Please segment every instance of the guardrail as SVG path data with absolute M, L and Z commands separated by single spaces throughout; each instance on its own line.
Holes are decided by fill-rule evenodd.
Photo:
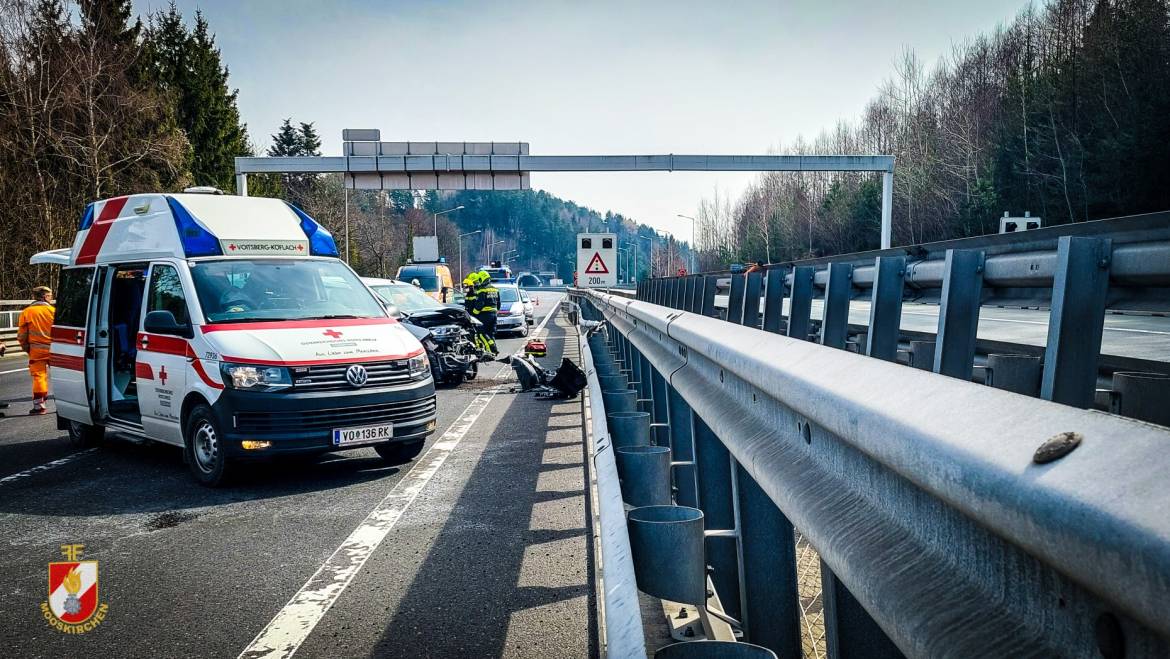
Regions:
M 602 612 L 603 649 L 606 657 L 646 657 L 644 634 L 625 518 L 625 512 L 602 394 L 588 341 L 581 335 L 580 346 L 582 366 L 588 381 L 586 407 L 591 436 L 591 454 L 597 491 L 599 528 L 597 533 L 601 552 Z
M 0 341 L 5 342 L 9 354 L 20 351 L 20 347 L 16 341 L 18 330 L 18 319 L 22 310 L 30 304 L 32 300 L 0 300 Z
M 749 640 L 788 658 L 802 654 L 794 538 L 796 528 L 820 554 L 826 644 L 832 657 L 941 656 L 1167 656 L 1170 648 L 1170 491 L 1164 473 L 1170 429 L 1037 399 L 659 305 L 593 291 L 577 291 L 584 313 L 605 319 L 613 329 L 617 349 L 658 429 L 657 442 L 672 449 L 675 504 L 700 507 L 706 522 L 706 559 L 716 591 Z M 674 299 L 709 309 L 714 287 L 710 278 L 702 288 L 673 286 Z M 675 557 L 657 557 L 665 567 Z
M 1100 355 L 1105 313 L 1125 310 L 1163 316 L 1170 311 L 1170 212 L 1059 226 L 1021 233 L 973 238 L 774 265 L 750 274 L 711 274 L 648 280 L 639 284 L 637 298 L 706 315 L 722 314 L 732 322 L 834 347 L 852 347 L 869 356 L 892 361 L 900 358 L 942 374 L 970 381 L 993 354 L 1020 357 L 1004 363 L 997 386 L 1082 408 L 1099 407 L 1157 423 L 1170 424 L 1170 366 L 1168 353 L 1162 361 Z M 981 306 L 994 305 L 1049 309 L 1046 346 L 1040 347 L 982 340 L 976 337 Z M 904 300 L 938 303 L 938 331 L 932 335 L 899 329 Z M 861 297 L 870 301 L 869 325 L 849 325 L 849 301 Z M 810 317 L 814 298 L 823 300 L 821 318 Z M 717 298 L 726 291 L 727 301 L 717 309 Z

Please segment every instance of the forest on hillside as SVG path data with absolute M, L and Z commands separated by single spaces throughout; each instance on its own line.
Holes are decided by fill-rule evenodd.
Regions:
M 840 123 L 811 140 L 782 145 L 777 152 L 802 154 L 888 154 L 896 156 L 893 222 L 895 246 L 996 232 L 1003 212 L 1042 216 L 1046 226 L 1170 209 L 1170 2 L 1166 0 L 1059 0 L 1027 7 L 1010 25 L 955 45 L 951 54 L 937 63 L 927 63 L 907 49 L 858 121 Z M 875 174 L 772 173 L 761 176 L 737 199 L 717 191 L 701 203 L 696 239 L 705 268 L 719 268 L 734 260 L 775 262 L 879 247 L 881 181 Z

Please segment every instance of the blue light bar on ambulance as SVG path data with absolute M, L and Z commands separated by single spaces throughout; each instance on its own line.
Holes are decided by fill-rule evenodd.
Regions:
M 90 228 L 94 220 L 94 203 L 91 202 L 87 205 L 82 219 L 80 223 L 79 230 L 83 231 Z
M 166 199 L 172 213 L 184 252 L 186 257 L 215 256 L 223 253 L 217 238 L 201 225 L 196 220 L 185 207 L 171 196 L 167 196 Z
M 300 209 L 291 203 L 285 202 L 300 219 L 300 225 L 310 243 L 310 255 L 340 257 L 339 252 L 331 233 Z

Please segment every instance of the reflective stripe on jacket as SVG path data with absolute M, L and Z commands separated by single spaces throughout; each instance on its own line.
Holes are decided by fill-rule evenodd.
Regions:
M 488 311 L 493 312 L 497 311 L 500 305 L 500 297 L 498 289 L 489 285 L 476 291 L 477 297 L 480 301 L 479 307 L 480 311 Z

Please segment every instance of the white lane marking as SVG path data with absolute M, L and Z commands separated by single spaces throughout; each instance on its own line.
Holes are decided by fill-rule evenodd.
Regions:
M 363 567 L 366 562 L 485 410 L 501 387 L 496 387 L 479 394 L 457 419 L 344 541 L 326 561 L 240 654 L 239 659 L 276 658 L 287 659 L 295 653 Z
M 28 368 L 20 368 L 22 369 L 17 369 L 4 371 L 0 371 L 0 375 L 3 375 L 17 373 L 28 372 Z
M 31 468 L 21 472 L 0 478 L 0 485 L 19 480 L 46 471 L 65 465 L 85 455 L 92 453 L 98 449 L 90 448 L 69 455 L 65 457 L 40 465 Z

